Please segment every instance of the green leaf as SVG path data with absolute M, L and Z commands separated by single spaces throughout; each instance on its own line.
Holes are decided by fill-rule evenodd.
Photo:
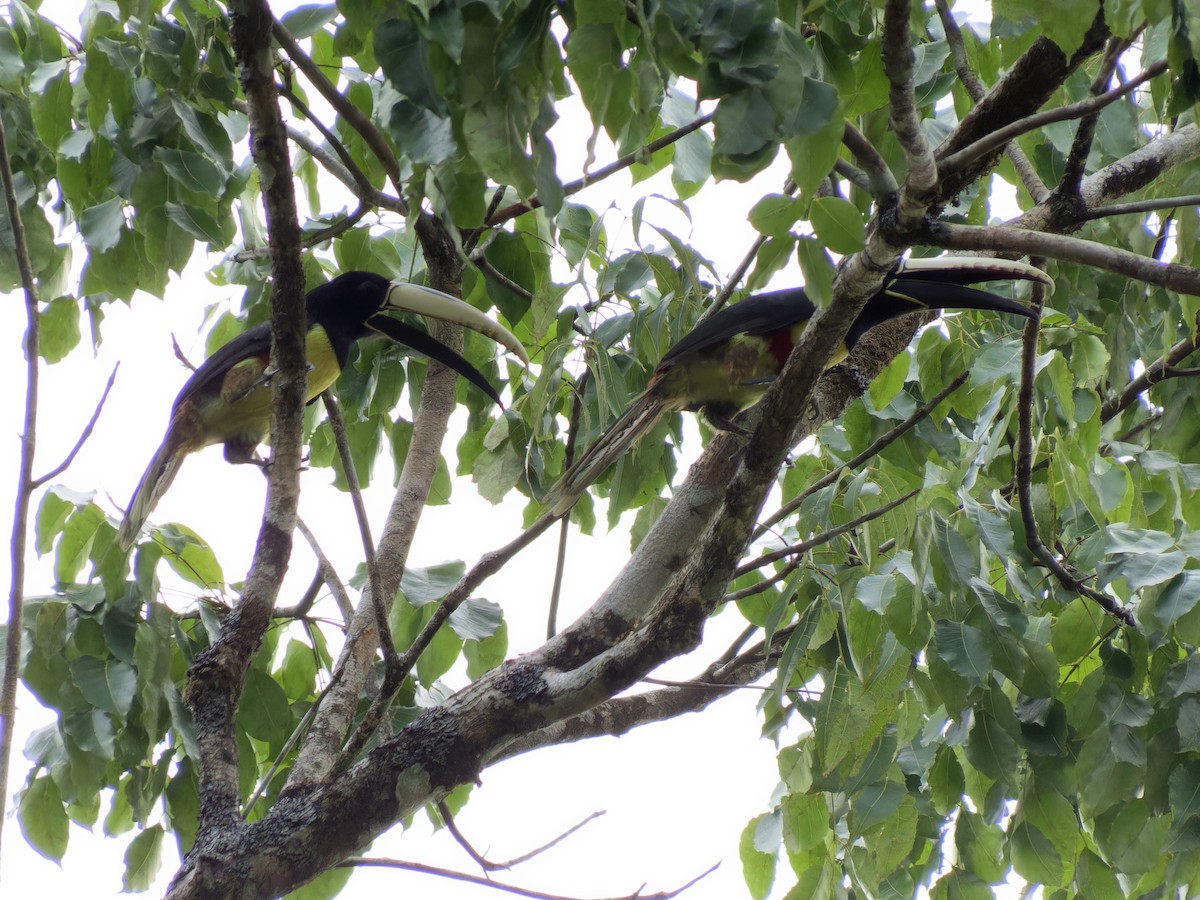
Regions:
M 763 815 L 751 820 L 742 832 L 739 844 L 739 855 L 742 863 L 743 873 L 750 895 L 755 900 L 764 900 L 770 892 L 775 877 L 776 857 L 775 853 L 765 853 L 755 848 L 755 835 L 761 821 L 768 816 Z
M 1029 882 L 1039 882 L 1054 886 L 1061 885 L 1065 875 L 1065 867 L 1062 859 L 1052 844 L 1038 829 L 1027 823 L 1021 823 L 1014 831 L 1010 841 L 1014 870 Z
M 298 6 L 281 16 L 281 23 L 291 36 L 299 40 L 310 37 L 335 19 L 338 13 L 336 4 L 315 4 Z
M 89 703 L 101 709 L 119 716 L 125 716 L 132 705 L 137 685 L 137 673 L 130 664 L 114 659 L 105 660 L 90 656 L 82 656 L 70 661 L 71 677 Z
M 400 589 L 406 599 L 416 608 L 442 599 L 462 578 L 466 570 L 465 562 L 453 560 L 426 568 L 406 567 L 402 576 Z
M 837 197 L 819 197 L 813 201 L 810 211 L 810 220 L 818 239 L 830 251 L 841 254 L 849 254 L 857 252 L 862 249 L 865 243 L 865 222 L 863 216 L 855 206 L 847 201 Z
M 935 626 L 938 655 L 950 666 L 951 670 L 968 679 L 971 683 L 979 685 L 984 683 L 992 668 L 989 646 L 979 631 L 971 626 L 962 623 L 946 621 L 938 621 Z
M 927 776 L 932 800 L 939 814 L 945 815 L 957 807 L 965 789 L 965 780 L 963 771 L 952 749 L 943 745 L 938 747 L 934 761 Z
M 821 845 L 830 833 L 830 816 L 827 806 L 827 802 L 823 794 L 788 794 L 782 804 L 783 836 L 788 852 L 794 854 L 802 854 Z
M 805 282 L 804 288 L 807 296 L 818 308 L 827 306 L 832 302 L 833 284 L 836 273 L 836 269 L 825 248 L 816 239 L 802 238 L 797 242 L 797 254 Z
M 713 153 L 732 156 L 743 156 L 758 153 L 777 139 L 775 113 L 759 88 L 749 88 L 722 98 L 715 113 L 714 122 L 715 139 Z
M 39 312 L 39 338 L 38 351 L 40 356 L 52 365 L 61 361 L 78 345 L 81 338 L 79 315 L 79 305 L 73 297 L 59 297 L 48 304 Z
M 30 78 L 30 101 L 34 124 L 40 139 L 52 151 L 57 150 L 60 142 L 71 130 L 73 93 L 65 60 L 57 60 L 37 66 Z
M 247 671 L 245 688 L 239 705 L 237 717 L 238 724 L 252 737 L 267 742 L 273 746 L 278 746 L 290 736 L 294 723 L 285 691 L 271 676 L 252 666 Z
M 222 569 L 211 547 L 191 529 L 183 525 L 172 523 L 157 530 L 156 534 L 166 551 L 163 555 L 170 566 L 180 577 L 202 589 L 212 589 L 225 583 Z
M 758 201 L 750 211 L 749 218 L 752 226 L 762 234 L 770 236 L 783 236 L 789 233 L 790 229 L 800 218 L 803 210 L 800 202 L 793 198 L 782 194 L 768 194 Z
M 164 206 L 168 219 L 196 239 L 207 243 L 214 248 L 222 248 L 226 243 L 221 228 L 211 213 L 195 206 L 167 201 Z
M 503 612 L 499 605 L 489 600 L 470 598 L 457 608 L 450 616 L 448 621 L 450 626 L 459 637 L 465 640 L 482 640 L 495 634 L 503 619 Z
M 125 865 L 122 891 L 127 892 L 138 892 L 150 890 L 161 864 L 161 853 L 164 831 L 161 825 L 154 825 L 144 830 L 133 839 L 127 849 L 124 857 Z
M 124 224 L 123 202 L 118 198 L 114 198 L 86 209 L 79 214 L 79 230 L 86 244 L 93 250 L 102 253 L 116 247 L 120 240 Z
M 225 174 L 207 158 L 197 153 L 158 146 L 154 150 L 154 157 L 174 180 L 187 190 L 197 193 L 212 196 L 219 196 L 224 189 L 226 182 Z
M 60 862 L 66 853 L 69 834 L 69 823 L 58 787 L 50 777 L 40 776 L 22 793 L 17 813 L 19 824 L 27 841 L 40 855 Z

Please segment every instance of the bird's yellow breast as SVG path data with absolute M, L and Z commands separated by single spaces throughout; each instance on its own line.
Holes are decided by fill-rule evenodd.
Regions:
M 251 440 L 258 442 L 266 438 L 269 428 L 271 393 L 269 382 L 262 379 L 263 365 L 256 360 L 246 360 L 231 369 L 226 378 L 220 399 L 207 404 L 202 414 L 206 427 L 202 430 L 207 444 L 224 443 L 230 440 Z M 318 326 L 310 329 L 306 336 L 306 356 L 308 363 L 306 400 L 312 400 L 336 381 L 340 373 L 337 357 L 324 329 Z M 242 378 L 249 382 L 240 391 L 234 383 Z

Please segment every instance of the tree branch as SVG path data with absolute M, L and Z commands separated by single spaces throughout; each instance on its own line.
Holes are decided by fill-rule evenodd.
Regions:
M 979 250 L 1020 255 L 1042 256 L 1101 269 L 1176 291 L 1195 295 L 1200 294 L 1200 269 L 1175 263 L 1161 263 L 1147 257 L 1104 244 L 1075 237 L 1030 230 L 1011 226 L 966 226 L 943 222 L 928 222 L 919 238 L 921 243 L 953 250 Z
M 1090 598 L 1111 615 L 1130 627 L 1135 627 L 1134 616 L 1113 598 L 1100 593 L 1087 586 L 1085 581 L 1070 572 L 1050 551 L 1042 540 L 1033 506 L 1031 480 L 1033 464 L 1032 416 L 1038 337 L 1040 333 L 1040 314 L 1044 300 L 1044 286 L 1036 282 L 1033 286 L 1033 304 L 1039 315 L 1029 320 L 1024 331 L 1021 380 L 1018 396 L 1018 442 L 1016 458 L 1016 480 L 1018 499 L 1028 547 L 1037 559 L 1069 590 Z
M 956 73 L 967 93 L 976 104 L 986 96 L 986 91 L 978 76 L 971 67 L 961 29 L 950 11 L 947 0 L 934 0 L 951 51 Z M 1010 142 L 1005 149 L 1028 193 L 1035 203 L 1044 202 L 1050 194 L 1023 150 L 1014 142 Z
M 860 453 L 847 462 L 836 467 L 808 487 L 765 520 L 756 529 L 751 539 L 756 540 L 772 527 L 797 510 L 809 496 L 835 482 L 843 472 L 854 470 L 876 455 L 912 428 L 931 413 L 934 409 L 966 382 L 970 375 L 969 371 L 963 371 L 934 396 L 917 408 L 909 417 L 881 435 Z
M 280 22 L 272 20 L 272 35 L 295 65 L 307 78 L 333 108 L 363 139 L 382 164 L 385 172 L 395 188 L 402 213 L 408 215 L 408 207 L 403 198 L 403 186 L 400 181 L 399 162 L 387 140 L 364 113 L 339 92 L 335 86 Z
M 390 607 L 389 596 L 384 593 L 368 517 L 357 477 L 355 465 L 346 432 L 345 422 L 336 398 L 331 389 L 326 389 L 321 395 L 334 438 L 358 525 L 366 563 L 370 588 L 371 604 L 375 617 L 379 643 L 383 653 L 385 669 L 385 683 L 394 691 L 404 679 L 401 675 L 398 680 L 394 678 L 396 664 L 398 660 L 389 625 L 388 616 Z
M 709 113 L 696 119 L 595 171 L 563 186 L 563 196 L 571 196 L 587 187 L 595 184 L 672 144 L 709 123 L 715 114 Z M 484 228 L 494 227 L 542 206 L 540 198 L 535 197 L 498 210 L 486 218 Z
M 110 392 L 115 382 L 116 374 L 119 368 L 119 362 L 114 367 L 106 383 L 105 387 L 92 415 L 72 448 L 62 462 L 51 470 L 32 480 L 31 489 L 36 489 L 64 472 L 72 463 L 94 430 Z
M 393 868 L 433 875 L 483 886 L 534 900 L 578 900 L 572 896 L 547 893 L 518 887 L 483 877 L 435 867 L 424 864 L 393 859 L 362 857 L 347 861 L 343 865 L 357 867 L 380 867 Z M 684 892 L 717 869 L 718 863 L 684 885 L 674 890 L 647 894 L 640 888 L 633 893 L 611 900 L 670 900 Z
M 271 312 L 273 387 L 270 427 L 272 446 L 266 506 L 242 600 L 224 621 L 220 637 L 197 657 L 189 672 L 185 697 L 193 713 L 200 752 L 200 822 L 195 846 L 177 875 L 171 890 L 185 889 L 210 847 L 240 825 L 235 715 L 249 661 L 270 621 L 278 589 L 289 562 L 298 498 L 303 412 L 306 390 L 304 279 L 300 255 L 300 237 L 286 136 L 272 76 L 270 41 L 271 14 L 264 0 L 242 0 L 235 4 L 231 35 L 250 114 L 251 150 L 260 172 L 270 243 L 273 250 Z
M 2 833 L 8 797 L 8 778 L 15 725 L 17 684 L 19 679 L 24 628 L 23 622 L 25 565 L 29 515 L 34 487 L 33 469 L 36 446 L 37 413 L 39 398 L 39 320 L 37 287 L 18 201 L 5 128 L 0 117 L 0 182 L 3 188 L 7 213 L 23 288 L 26 324 L 23 346 L 26 359 L 25 407 L 18 467 L 18 481 L 10 540 L 10 582 L 3 677 L 0 687 L 0 835 Z
M 900 193 L 897 213 L 901 228 L 914 227 L 922 220 L 936 193 L 939 174 L 933 155 L 921 129 L 915 103 L 913 77 L 913 55 L 909 22 L 911 9 L 910 0 L 887 0 L 884 13 L 883 50 L 884 69 L 889 82 L 889 121 L 891 129 L 904 151 L 908 169 L 903 189 Z
M 940 159 L 938 169 L 941 177 L 947 178 L 957 174 L 975 162 L 991 154 L 1016 137 L 1057 122 L 1079 118 L 1096 112 L 1126 95 L 1142 84 L 1167 71 L 1167 61 L 1160 61 L 1153 64 L 1129 81 L 1107 92 L 1076 103 L 1037 113 L 1011 123 L 988 134 L 961 150 Z

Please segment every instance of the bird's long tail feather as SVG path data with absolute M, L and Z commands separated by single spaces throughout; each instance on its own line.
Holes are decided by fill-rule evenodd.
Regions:
M 544 497 L 544 504 L 554 516 L 560 516 L 568 512 L 585 490 L 625 453 L 634 442 L 654 425 L 667 409 L 667 403 L 652 386 L 632 403 L 621 415 L 585 452 L 563 475 Z
M 123 551 L 128 551 L 136 541 L 142 528 L 153 509 L 174 480 L 185 454 L 169 434 L 150 462 L 135 491 L 126 511 L 119 530 L 119 542 Z

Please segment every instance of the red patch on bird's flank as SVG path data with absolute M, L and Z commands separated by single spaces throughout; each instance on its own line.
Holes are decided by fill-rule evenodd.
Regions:
M 765 336 L 768 350 L 776 362 L 775 373 L 777 374 L 781 371 L 789 356 L 794 346 L 794 341 L 791 327 L 774 330 Z

